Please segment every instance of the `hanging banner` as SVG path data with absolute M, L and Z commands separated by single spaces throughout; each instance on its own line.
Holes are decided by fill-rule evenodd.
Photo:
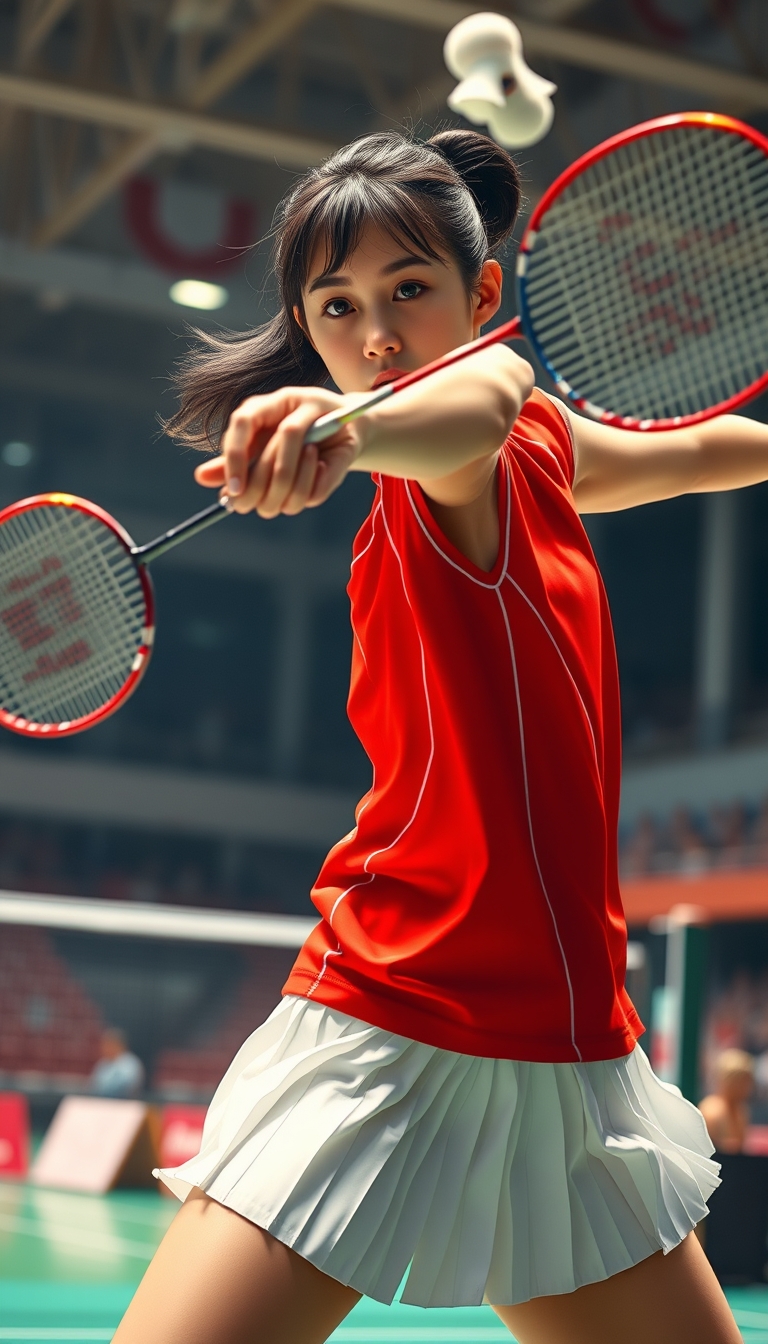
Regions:
M 142 254 L 156 266 L 175 275 L 215 278 L 242 262 L 243 252 L 255 241 L 257 234 L 257 210 L 251 202 L 225 196 L 209 189 L 173 180 L 165 181 L 147 176 L 137 176 L 126 184 L 123 195 L 124 217 L 127 229 Z

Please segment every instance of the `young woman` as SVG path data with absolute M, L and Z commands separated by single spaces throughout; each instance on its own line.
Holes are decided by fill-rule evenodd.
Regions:
M 619 896 L 616 842 L 620 770 L 619 693 L 608 606 L 579 512 L 619 509 L 689 491 L 731 488 L 768 478 L 768 431 L 761 425 L 730 416 L 693 429 L 642 436 L 590 424 L 537 390 L 526 359 L 502 346 L 472 356 L 364 415 L 317 449 L 302 442 L 315 418 L 477 336 L 500 306 L 502 275 L 494 253 L 512 229 L 520 191 L 514 162 L 491 141 L 473 132 L 445 132 L 423 145 L 391 133 L 361 139 L 303 178 L 284 204 L 275 237 L 281 312 L 265 329 L 232 339 L 212 337 L 181 373 L 182 407 L 169 428 L 192 443 L 221 439 L 221 454 L 197 468 L 198 482 L 225 489 L 237 510 L 268 518 L 320 505 L 351 470 L 373 473 L 377 495 L 354 545 L 350 585 L 354 645 L 349 714 L 373 764 L 373 784 L 357 809 L 356 826 L 329 854 L 312 895 L 321 919 L 295 963 L 281 1004 L 239 1051 L 211 1104 L 200 1156 L 161 1177 L 184 1201 L 115 1337 L 119 1344 L 320 1344 L 364 1292 L 387 1303 L 407 1275 L 402 1300 L 425 1306 L 489 1303 L 521 1344 L 736 1344 L 741 1337 L 693 1232 L 718 1178 L 700 1112 L 654 1076 L 637 1040 L 642 1027 L 624 988 L 626 933 Z

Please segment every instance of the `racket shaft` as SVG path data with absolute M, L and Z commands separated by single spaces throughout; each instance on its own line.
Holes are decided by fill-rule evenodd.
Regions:
M 520 318 L 515 318 L 473 342 L 453 350 L 441 358 L 375 390 L 354 407 L 322 416 L 312 425 L 305 438 L 306 443 L 318 443 L 332 436 L 344 425 L 356 419 L 394 394 L 420 381 L 431 374 L 459 362 L 469 355 L 492 345 L 521 336 L 522 332 Z M 140 564 L 147 564 L 174 547 L 229 515 L 228 500 L 224 497 L 212 505 L 145 545 L 133 547 L 131 553 Z
M 474 341 L 451 351 L 440 358 L 377 389 L 354 407 L 340 411 L 335 411 L 318 418 L 305 437 L 306 443 L 318 443 L 330 437 L 346 424 L 358 418 L 374 406 L 385 400 L 390 396 L 411 386 L 439 370 L 446 368 L 487 347 L 523 336 L 521 322 L 518 316 Z
M 164 534 L 145 545 L 132 547 L 131 554 L 141 564 L 146 564 L 230 514 L 226 495 L 209 507 L 174 527 Z

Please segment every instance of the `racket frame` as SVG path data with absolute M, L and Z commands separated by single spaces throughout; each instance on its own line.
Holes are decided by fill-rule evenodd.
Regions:
M 559 393 L 585 415 L 603 424 L 636 431 L 651 432 L 675 429 L 699 423 L 736 410 L 762 393 L 768 386 L 768 370 L 741 391 L 722 402 L 692 414 L 661 419 L 645 419 L 622 416 L 594 404 L 584 397 L 562 377 L 547 355 L 534 332 L 528 303 L 526 282 L 528 259 L 534 250 L 541 222 L 552 205 L 567 187 L 585 170 L 623 146 L 656 133 L 685 125 L 706 127 L 738 135 L 750 141 L 768 157 L 768 138 L 752 127 L 728 115 L 709 112 L 685 112 L 666 115 L 638 124 L 607 139 L 574 161 L 543 194 L 533 211 L 520 243 L 516 263 L 516 288 L 521 327 L 529 344 L 555 384 Z
M 0 706 L 0 725 L 24 736 L 35 737 L 57 738 L 69 736 L 94 726 L 112 715 L 133 693 L 144 675 L 150 660 L 155 634 L 155 605 L 154 590 L 149 573 L 136 557 L 134 542 L 125 529 L 105 510 L 88 500 L 62 492 L 49 492 L 20 500 L 0 511 L 0 526 L 14 517 L 45 505 L 75 508 L 99 521 L 111 530 L 135 565 L 141 583 L 145 606 L 145 622 L 142 633 L 142 641 L 136 652 L 130 673 L 120 690 L 96 710 L 77 719 L 60 723 L 38 723 L 10 713 Z

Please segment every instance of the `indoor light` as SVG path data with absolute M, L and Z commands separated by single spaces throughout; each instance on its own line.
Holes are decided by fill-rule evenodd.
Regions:
M 213 310 L 220 308 L 228 301 L 229 295 L 225 288 L 217 284 L 195 279 L 181 279 L 174 283 L 169 290 L 170 298 L 179 305 L 200 309 Z
M 4 464 L 13 467 L 26 467 L 31 462 L 34 455 L 32 447 L 28 443 L 21 441 L 8 441 L 2 448 L 0 455 Z

